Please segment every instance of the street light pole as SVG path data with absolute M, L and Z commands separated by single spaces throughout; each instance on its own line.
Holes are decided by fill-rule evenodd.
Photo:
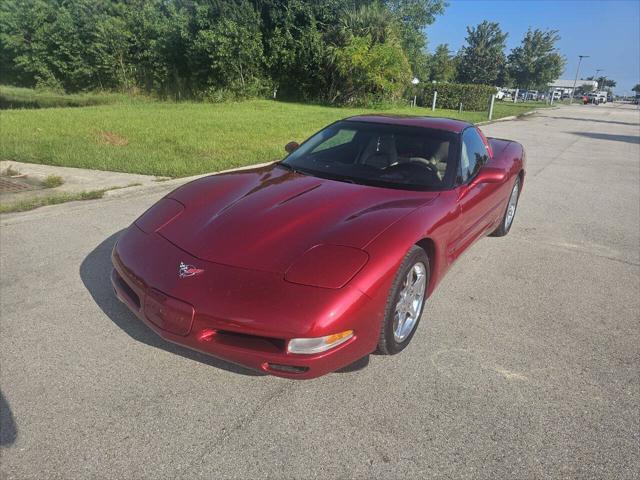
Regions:
M 597 69 L 596 72 L 595 77 L 594 75 L 593 79 L 599 87 L 600 86 L 598 80 L 599 80 L 598 75 L 599 73 L 603 71 L 603 69 Z M 597 89 L 596 90 L 597 92 Z
M 584 58 L 588 58 L 590 56 L 583 55 L 579 55 L 579 62 L 576 71 L 576 73 L 571 94 L 569 104 L 572 104 L 574 94 L 580 67 L 582 59 Z

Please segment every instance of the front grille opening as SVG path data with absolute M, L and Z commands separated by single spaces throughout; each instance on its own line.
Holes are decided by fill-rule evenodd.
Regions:
M 279 339 L 275 338 L 258 336 L 235 332 L 224 330 L 217 330 L 215 338 L 217 342 L 231 344 L 242 347 L 266 351 L 276 351 L 281 352 L 285 351 L 286 343 L 284 339 Z
M 141 306 L 139 297 L 121 276 L 116 271 L 116 281 L 118 286 L 121 290 L 128 298 L 127 298 L 130 302 L 133 305 L 139 310 Z

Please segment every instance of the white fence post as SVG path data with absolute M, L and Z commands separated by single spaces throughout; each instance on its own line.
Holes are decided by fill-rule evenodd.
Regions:
M 494 106 L 495 99 L 495 95 L 493 93 L 491 96 L 489 110 L 488 119 L 491 120 L 492 118 Z
M 434 93 L 432 105 L 432 111 L 435 111 L 437 98 L 437 91 L 434 91 Z

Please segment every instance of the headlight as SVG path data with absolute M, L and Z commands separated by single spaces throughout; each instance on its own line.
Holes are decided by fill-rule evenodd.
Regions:
M 135 221 L 135 224 L 146 233 L 152 233 L 159 230 L 177 217 L 184 210 L 184 206 L 179 202 L 170 198 L 163 198 L 151 207 Z
M 315 338 L 300 338 L 292 339 L 288 342 L 287 349 L 288 353 L 303 354 L 311 354 L 323 352 L 335 347 L 345 342 L 353 337 L 353 330 L 348 330 L 340 333 L 334 334 L 328 336 Z

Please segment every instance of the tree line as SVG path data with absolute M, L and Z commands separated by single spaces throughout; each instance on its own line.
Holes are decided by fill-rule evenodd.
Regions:
M 439 45 L 436 49 L 431 62 L 430 81 L 456 81 L 461 83 L 482 84 L 509 87 L 545 89 L 548 83 L 560 77 L 564 69 L 565 59 L 559 51 L 556 45 L 560 38 L 558 31 L 534 29 L 529 28 L 519 46 L 506 53 L 506 41 L 509 34 L 502 31 L 498 23 L 485 21 L 474 27 L 467 27 L 466 44 L 454 56 L 449 50 L 448 44 Z
M 426 29 L 447 7 L 443 0 L 6 0 L 0 6 L 0 82 L 70 92 L 100 89 L 151 92 L 164 97 L 220 100 L 250 96 L 276 95 L 281 98 L 342 104 L 375 100 L 396 100 L 404 94 L 414 76 L 423 81 L 454 81 L 480 84 L 527 87 L 538 86 L 559 77 L 565 63 L 555 45 L 559 37 L 556 31 L 529 30 L 520 47 L 505 55 L 506 35 L 496 23 L 486 22 L 467 29 L 466 45 L 454 56 L 445 44 L 438 46 L 433 55 L 427 53 Z

